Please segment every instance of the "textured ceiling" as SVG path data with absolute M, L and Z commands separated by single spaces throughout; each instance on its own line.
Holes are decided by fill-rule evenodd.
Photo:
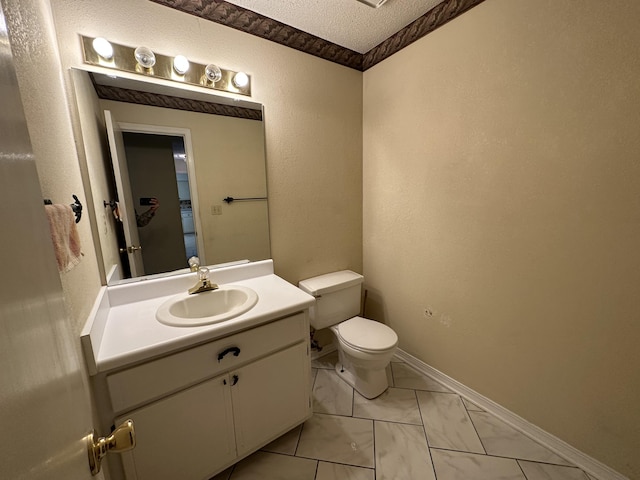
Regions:
M 247 9 L 359 53 L 367 52 L 442 2 L 444 0 L 389 0 L 379 8 L 373 8 L 354 0 L 227 0 L 228 2 Z

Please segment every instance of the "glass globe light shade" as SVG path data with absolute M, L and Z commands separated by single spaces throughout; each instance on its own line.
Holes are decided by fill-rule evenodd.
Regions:
M 92 45 L 93 49 L 98 55 L 106 60 L 112 59 L 114 53 L 113 46 L 104 37 L 98 37 L 93 40 Z
M 140 46 L 134 50 L 134 55 L 138 64 L 145 68 L 150 68 L 154 66 L 156 62 L 156 58 L 154 53 L 148 47 Z
M 238 72 L 234 75 L 233 79 L 233 83 L 236 87 L 241 88 L 247 86 L 249 82 L 249 77 L 243 72 Z
M 219 81 L 222 77 L 222 73 L 219 67 L 213 64 L 208 64 L 205 68 L 205 75 L 208 80 L 214 83 Z
M 181 55 L 176 55 L 178 56 L 174 57 L 173 64 L 174 69 L 178 74 L 183 75 L 189 70 L 190 65 L 188 60 L 185 56 Z

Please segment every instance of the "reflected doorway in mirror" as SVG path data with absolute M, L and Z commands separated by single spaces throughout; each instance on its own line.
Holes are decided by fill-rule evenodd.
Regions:
M 131 132 L 124 129 L 123 134 L 131 190 L 135 205 L 139 240 L 143 248 L 141 252 L 145 275 L 154 274 L 185 268 L 188 258 L 199 255 L 196 244 L 191 192 L 185 152 L 184 137 L 167 135 Z
M 242 202 L 229 206 L 221 200 L 232 192 L 236 197 L 267 197 L 263 105 L 248 100 L 223 97 L 186 88 L 178 88 L 157 84 L 148 79 L 142 81 L 129 78 L 113 78 L 93 72 L 71 69 L 80 128 L 76 133 L 78 143 L 85 147 L 80 153 L 80 165 L 87 171 L 89 183 L 84 184 L 88 199 L 93 195 L 88 219 L 94 234 L 94 245 L 102 261 L 99 266 L 104 283 L 115 284 L 130 278 L 150 278 L 146 275 L 127 272 L 127 264 L 120 258 L 118 238 L 123 235 L 125 224 L 115 219 L 110 207 L 103 200 L 117 199 L 120 203 L 127 193 L 116 186 L 114 179 L 115 162 L 111 161 L 105 133 L 103 110 L 109 110 L 116 116 L 118 125 L 135 124 L 187 129 L 191 132 L 193 155 L 186 152 L 188 161 L 192 159 L 194 164 L 193 173 L 189 170 L 191 186 L 197 188 L 197 196 L 191 191 L 192 213 L 182 212 L 180 219 L 188 232 L 193 219 L 195 243 L 203 264 L 214 265 L 232 262 L 264 260 L 271 257 L 269 233 L 268 202 Z M 143 229 L 150 229 L 165 212 L 167 202 L 159 198 L 161 206 L 152 221 Z M 158 274 L 169 275 L 189 271 L 186 259 L 182 268 Z M 147 208 L 139 205 L 139 197 L 131 198 L 131 204 L 143 212 Z M 154 191 L 140 193 L 140 197 L 158 197 Z M 195 202 L 199 202 L 200 214 L 196 213 Z M 126 246 L 141 246 L 127 241 Z M 138 232 L 134 215 L 134 231 Z M 186 210 L 184 201 L 181 206 Z

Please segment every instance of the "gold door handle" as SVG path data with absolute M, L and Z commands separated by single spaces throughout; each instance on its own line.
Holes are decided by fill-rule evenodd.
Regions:
M 93 476 L 100 472 L 102 458 L 109 452 L 121 452 L 133 449 L 136 444 L 135 432 L 133 421 L 129 419 L 122 424 L 117 428 L 107 437 L 101 437 L 96 439 L 96 432 L 94 431 L 87 437 L 89 464 Z
M 128 246 L 125 248 L 120 248 L 119 251 L 121 253 L 132 253 L 136 251 L 142 250 L 142 246 L 138 245 L 140 246 Z

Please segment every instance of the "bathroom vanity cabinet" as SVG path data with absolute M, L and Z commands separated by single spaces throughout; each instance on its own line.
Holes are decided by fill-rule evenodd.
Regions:
M 113 371 L 105 372 L 94 377 L 94 385 L 105 393 L 109 401 L 102 409 L 116 426 L 127 419 L 133 419 L 138 445 L 132 450 L 110 459 L 112 477 L 119 478 L 121 469 L 126 480 L 197 480 L 208 479 L 245 456 L 255 451 L 310 417 L 311 411 L 309 330 L 307 310 L 174 353 Z
M 251 308 L 226 319 L 189 327 L 168 325 L 159 321 L 157 315 L 163 303 L 182 298 L 198 279 L 194 272 L 111 286 L 102 287 L 81 334 L 81 342 L 92 384 L 99 423 L 96 427 L 100 436 L 108 435 L 110 429 L 128 419 L 133 420 L 137 444 L 132 450 L 106 455 L 110 480 L 206 480 L 310 418 L 312 413 L 309 335 L 309 308 L 316 304 L 313 297 L 274 274 L 272 260 L 265 260 L 215 268 L 212 280 L 222 287 L 251 289 L 256 293 L 257 301 Z

